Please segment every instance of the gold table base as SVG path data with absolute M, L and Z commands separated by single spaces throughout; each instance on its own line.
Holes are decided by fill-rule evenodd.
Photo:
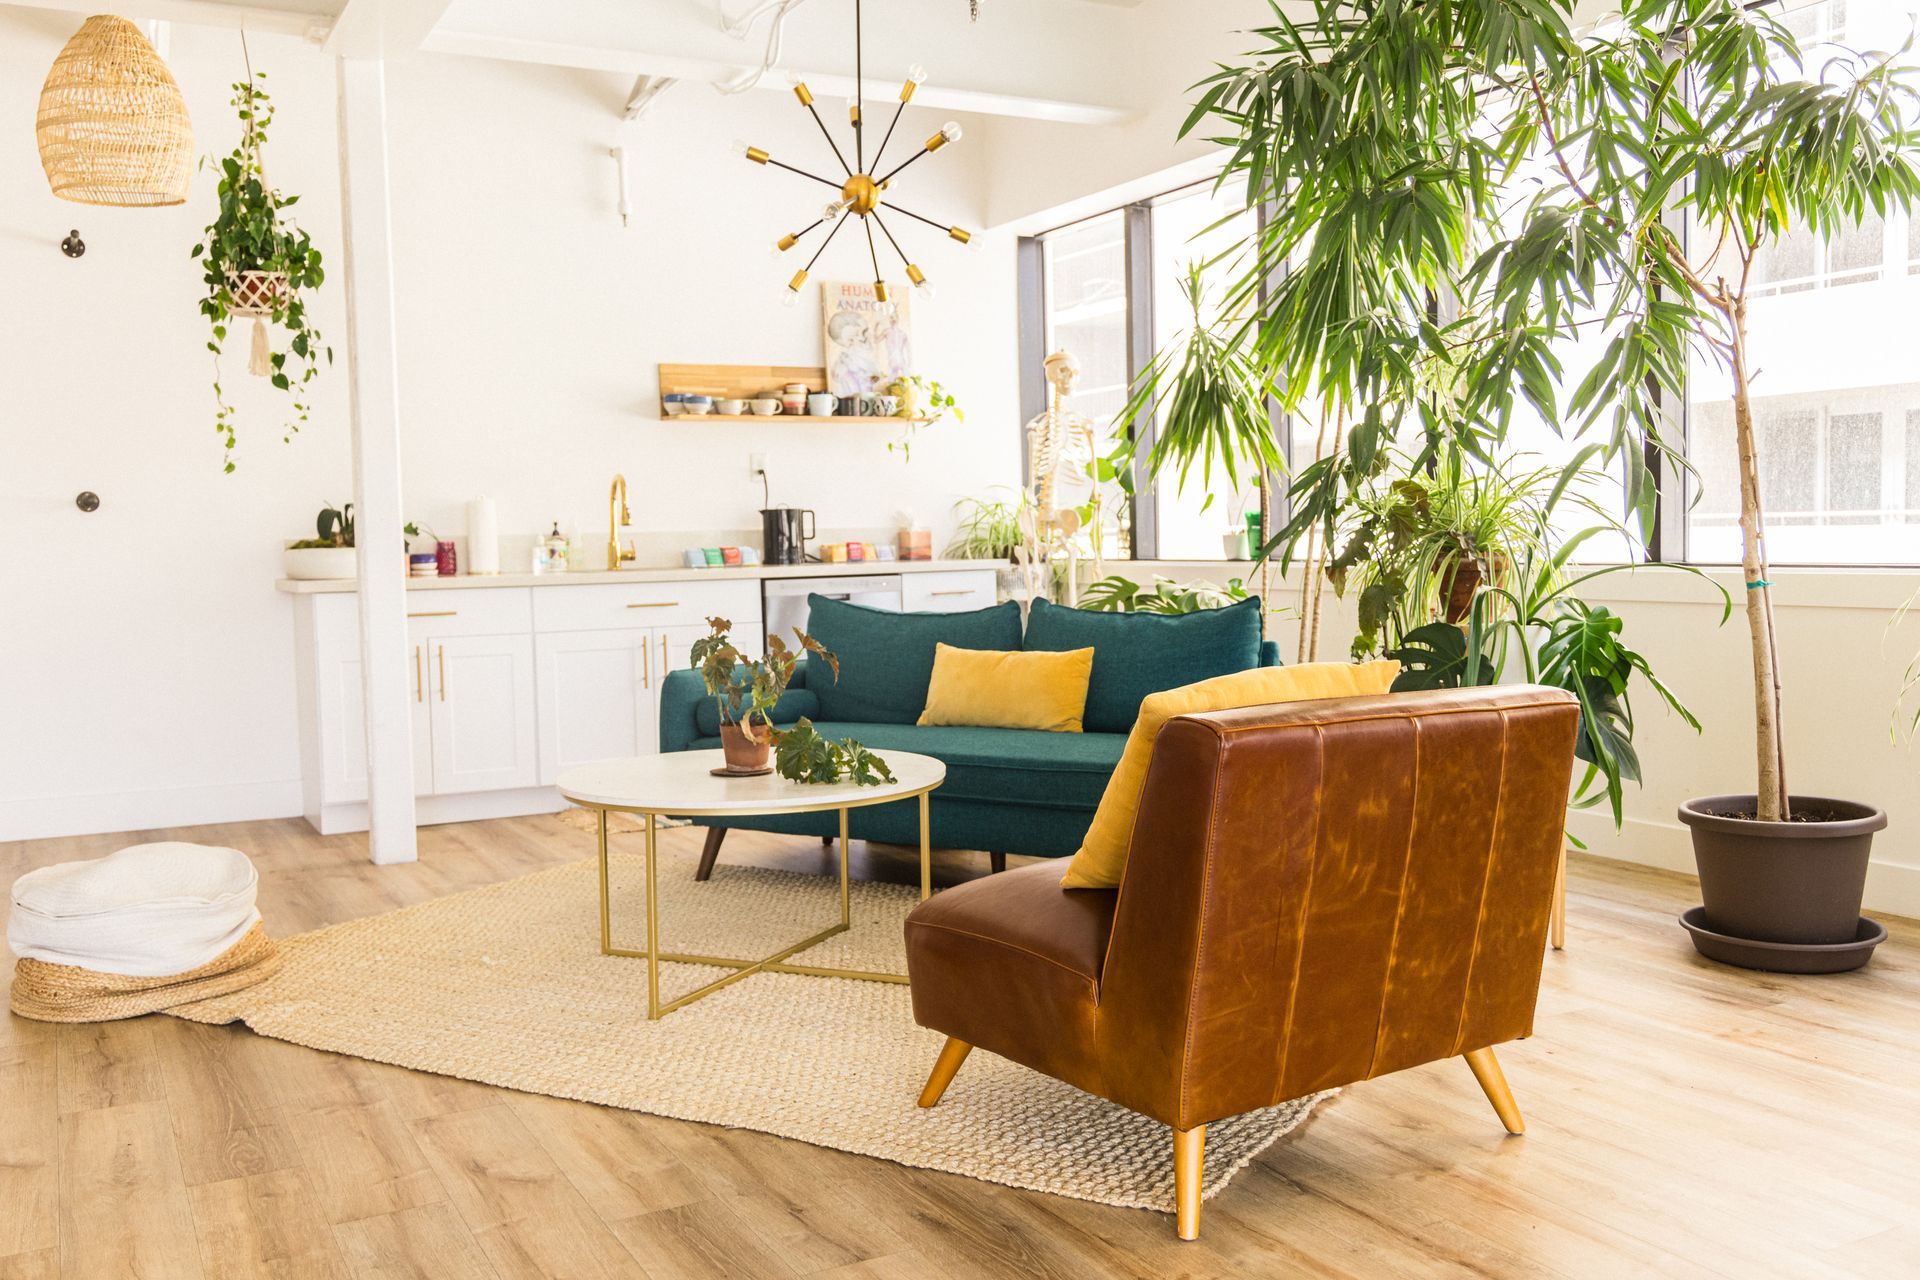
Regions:
M 648 1019 L 655 1020 L 756 973 L 769 972 L 831 977 L 905 984 L 907 975 L 785 963 L 786 959 L 850 929 L 850 886 L 848 868 L 849 806 L 837 806 L 839 817 L 838 845 L 840 922 L 758 960 L 660 950 L 659 943 L 657 876 L 657 814 L 645 812 L 645 861 L 647 944 L 644 950 L 616 947 L 612 941 L 609 876 L 608 807 L 594 806 L 597 812 L 601 950 L 604 955 L 647 959 Z M 660 1001 L 658 968 L 663 961 L 734 969 L 731 973 L 664 1003 Z M 922 901 L 931 896 L 931 860 L 928 791 L 918 795 L 920 838 L 920 894 Z

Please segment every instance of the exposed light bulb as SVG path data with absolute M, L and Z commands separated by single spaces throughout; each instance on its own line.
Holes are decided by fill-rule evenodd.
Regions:
M 782 241 L 775 241 L 769 245 L 768 255 L 770 258 L 777 259 L 781 258 L 784 254 L 788 246 Z
M 781 302 L 783 307 L 791 309 L 797 306 L 800 300 L 800 292 L 796 289 L 790 288 L 785 290 Z
M 925 302 L 931 303 L 937 300 L 937 291 L 931 282 L 923 277 L 914 283 L 913 288 L 916 295 Z
M 825 206 L 822 214 L 823 220 L 827 222 L 833 222 L 841 216 L 847 207 L 844 201 L 836 201 Z
M 742 138 L 736 137 L 730 142 L 730 150 L 733 155 L 744 158 L 751 148 L 748 142 Z
M 952 121 L 948 121 L 941 127 L 940 134 L 950 143 L 956 143 L 962 139 L 964 131 L 959 123 Z
M 906 74 L 906 80 L 916 86 L 924 84 L 928 78 L 928 74 L 924 66 L 916 63 L 909 68 Z

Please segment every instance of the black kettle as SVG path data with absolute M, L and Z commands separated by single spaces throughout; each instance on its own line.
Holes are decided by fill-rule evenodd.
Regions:
M 762 562 L 770 565 L 801 564 L 806 562 L 806 542 L 816 536 L 814 510 L 790 507 L 774 507 L 761 510 L 763 529 Z

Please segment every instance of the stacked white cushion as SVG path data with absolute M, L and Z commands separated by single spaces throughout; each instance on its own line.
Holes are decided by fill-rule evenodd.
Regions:
M 99 859 L 50 866 L 27 873 L 14 882 L 7 940 L 16 956 L 125 976 L 156 977 L 181 974 L 207 964 L 235 945 L 260 916 L 256 908 L 257 874 L 249 859 L 237 850 L 176 842 L 135 845 Z

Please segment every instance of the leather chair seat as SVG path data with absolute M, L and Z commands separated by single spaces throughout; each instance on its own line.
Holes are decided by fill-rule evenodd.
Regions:
M 1090 1079 L 1096 1064 L 1094 1029 L 1100 977 L 1112 932 L 1118 891 L 1061 889 L 1062 868 L 1055 862 L 1042 862 L 964 884 L 937 894 L 915 910 L 905 926 L 916 1018 L 1016 1061 L 1076 1083 Z M 963 1022 L 969 1031 L 951 1030 Z

